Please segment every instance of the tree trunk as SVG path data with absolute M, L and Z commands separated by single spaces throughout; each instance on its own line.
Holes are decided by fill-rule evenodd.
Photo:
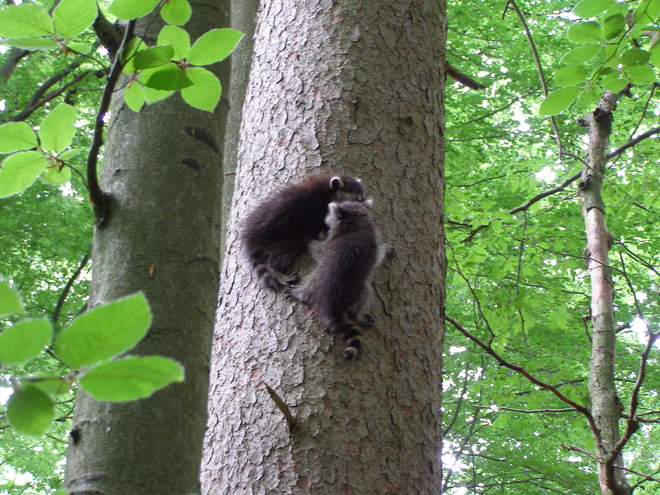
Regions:
M 225 252 L 227 228 L 235 182 L 235 175 L 238 159 L 238 149 L 243 107 L 250 71 L 254 42 L 255 20 L 259 5 L 259 0 L 231 0 L 231 27 L 246 34 L 231 55 L 231 82 L 232 90 L 228 97 L 229 106 L 224 144 L 223 168 L 224 176 L 222 204 L 221 256 Z
M 222 133 L 227 105 L 221 103 L 214 114 L 193 109 L 176 94 L 165 101 L 144 108 L 137 114 L 128 109 L 119 95 L 113 103 L 101 178 L 102 189 L 113 197 L 107 226 L 94 232 L 93 265 L 90 307 L 140 290 L 144 291 L 151 305 L 154 320 L 148 335 L 131 353 L 142 355 L 160 354 L 176 359 L 185 366 L 185 382 L 167 387 L 147 399 L 126 403 L 97 402 L 81 391 L 77 397 L 64 486 L 70 494 L 112 493 L 154 495 L 199 492 L 199 470 L 206 419 L 209 359 L 217 294 L 222 176 L 221 169 Z M 228 25 L 228 13 L 224 3 L 193 5 L 193 17 L 186 26 L 193 41 L 210 29 Z M 152 45 L 162 23 L 145 21 L 138 23 L 137 33 Z M 227 70 L 214 66 L 227 91 Z M 203 142 L 196 137 L 203 133 L 208 137 Z M 148 23 L 150 32 L 145 36 L 143 32 Z M 218 147 L 208 145 L 211 138 Z
M 443 191 L 442 104 L 444 49 L 444 4 L 432 0 L 381 2 L 284 1 L 264 3 L 258 19 L 251 74 L 244 109 L 236 184 L 223 271 L 211 375 L 210 416 L 202 475 L 203 494 L 281 493 L 424 494 L 440 491 L 440 408 L 445 264 L 441 216 Z M 367 194 L 374 197 L 374 214 L 387 241 L 396 245 L 396 254 L 378 270 L 374 303 L 375 329 L 365 333 L 365 350 L 360 361 L 342 361 L 343 345 L 326 334 L 305 306 L 259 286 L 240 250 L 237 233 L 248 210 L 281 184 L 329 169 L 362 177 Z M 264 386 L 272 387 L 294 415 L 298 425 L 291 429 Z
M 586 253 L 592 288 L 591 317 L 593 331 L 589 386 L 593 418 L 598 431 L 595 440 L 597 454 L 599 459 L 599 482 L 603 495 L 627 495 L 631 493 L 624 471 L 613 466 L 623 466 L 622 452 L 615 452 L 615 447 L 620 438 L 619 423 L 622 408 L 617 396 L 614 379 L 615 375 L 616 340 L 614 320 L 613 285 L 609 256 L 611 241 L 605 219 L 605 208 L 601 193 L 606 163 L 605 152 L 611 131 L 612 115 L 618 96 L 608 92 L 604 96 L 596 110 L 583 119 L 589 130 L 589 146 L 588 163 L 584 170 L 579 184 L 587 239 Z

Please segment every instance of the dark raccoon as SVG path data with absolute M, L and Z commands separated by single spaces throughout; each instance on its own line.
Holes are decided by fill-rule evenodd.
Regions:
M 310 305 L 316 312 L 329 333 L 339 335 L 347 344 L 343 354 L 344 359 L 350 360 L 358 355 L 362 347 L 361 329 L 371 326 L 371 317 L 366 313 L 371 295 L 371 276 L 386 254 L 387 246 L 380 243 L 377 228 L 370 212 L 371 200 L 363 203 L 352 201 L 330 203 L 326 222 L 329 228 L 327 241 L 314 243 L 311 248 L 317 263 L 314 269 L 303 281 L 302 285 L 288 289 L 289 295 Z
M 255 273 L 265 286 L 278 290 L 299 280 L 297 274 L 291 274 L 292 268 L 301 255 L 308 251 L 309 242 L 325 237 L 327 230 L 325 219 L 328 209 L 328 204 L 334 201 L 353 200 L 364 201 L 364 192 L 359 180 L 350 176 L 335 174 L 323 174 L 308 177 L 301 182 L 288 185 L 273 194 L 252 210 L 245 221 L 241 236 L 245 250 Z

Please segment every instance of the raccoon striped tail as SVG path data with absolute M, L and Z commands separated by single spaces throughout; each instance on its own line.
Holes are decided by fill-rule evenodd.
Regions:
M 278 291 L 282 290 L 284 288 L 295 284 L 299 282 L 300 278 L 297 273 L 286 275 L 276 270 L 266 263 L 258 260 L 253 260 L 253 271 L 265 287 Z
M 330 329 L 332 333 L 339 335 L 343 339 L 346 344 L 346 346 L 342 356 L 347 361 L 354 359 L 358 357 L 363 347 L 363 343 L 361 331 L 361 327 L 355 323 L 349 320 L 344 321 L 335 325 Z

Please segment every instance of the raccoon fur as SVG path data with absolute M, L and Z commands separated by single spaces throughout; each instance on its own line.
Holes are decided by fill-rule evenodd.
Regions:
M 265 286 L 277 291 L 299 280 L 298 275 L 291 272 L 296 262 L 302 254 L 307 253 L 309 242 L 325 237 L 328 229 L 324 222 L 330 202 L 349 200 L 364 201 L 364 192 L 359 180 L 348 175 L 332 174 L 322 174 L 308 177 L 300 182 L 288 185 L 272 194 L 249 213 L 241 233 L 242 242 L 254 272 Z
M 292 297 L 310 305 L 316 312 L 329 333 L 340 336 L 345 342 L 344 359 L 350 360 L 358 356 L 363 345 L 360 329 L 371 327 L 371 316 L 366 312 L 371 296 L 371 276 L 375 269 L 382 261 L 389 248 L 380 242 L 378 231 L 370 211 L 371 201 L 367 200 L 363 203 L 354 201 L 334 202 L 329 205 L 326 222 L 329 227 L 328 238 L 324 242 L 316 241 L 311 247 L 312 253 L 317 263 L 312 272 L 305 278 L 300 286 L 289 287 L 286 292 Z

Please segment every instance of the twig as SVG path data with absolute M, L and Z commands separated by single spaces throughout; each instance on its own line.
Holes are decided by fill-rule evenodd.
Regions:
M 642 134 L 636 138 L 629 141 L 614 151 L 606 155 L 604 159 L 609 160 L 618 155 L 622 153 L 626 150 L 634 146 L 643 140 L 648 138 L 656 134 L 660 133 L 660 127 L 657 127 L 647 132 Z
M 592 453 L 578 447 L 574 446 L 567 445 L 562 443 L 561 446 L 565 449 L 569 451 L 573 451 L 578 452 L 598 462 L 602 462 L 601 461 L 597 456 Z
M 57 322 L 60 314 L 61 309 L 72 286 L 74 282 L 78 277 L 86 265 L 90 258 L 90 254 L 88 252 L 83 258 L 78 268 L 70 278 L 64 288 L 58 300 L 53 313 L 53 322 Z
M 505 13 L 509 5 L 513 8 L 526 34 L 527 39 L 530 45 L 544 93 L 544 96 L 548 96 L 549 92 L 541 63 L 531 32 L 522 13 L 514 0 L 507 0 L 505 8 Z M 555 139 L 557 143 L 558 155 L 561 161 L 562 151 L 562 147 L 561 138 L 558 126 L 554 117 L 550 117 L 551 126 L 555 135 Z
M 38 98 L 45 93 L 45 89 L 47 89 L 63 78 L 66 74 L 61 73 L 56 76 L 57 80 L 51 81 L 53 78 L 45 83 L 39 88 L 25 109 L 11 119 L 12 122 L 24 121 L 26 119 L 37 110 L 60 95 L 69 88 L 79 82 L 93 71 L 87 70 L 75 76 L 74 79 L 60 88 L 49 93 L 41 99 Z
M 283 414 L 290 429 L 293 429 L 297 424 L 295 419 L 289 408 L 286 404 L 272 388 L 264 382 L 264 384 L 270 396 L 280 410 Z
M 87 166 L 87 171 L 90 199 L 93 205 L 95 214 L 95 220 L 98 227 L 103 227 L 109 215 L 110 196 L 102 191 L 100 187 L 97 175 L 97 167 L 99 151 L 103 143 L 103 139 L 104 119 L 110 105 L 114 88 L 123 68 L 121 60 L 121 53 L 123 48 L 133 36 L 135 25 L 135 20 L 128 23 L 120 46 L 113 62 L 101 100 L 100 106 L 95 119 L 94 134 L 88 157 Z
M 479 346 L 496 360 L 500 365 L 517 372 L 525 377 L 534 384 L 553 393 L 558 398 L 585 416 L 593 433 L 596 438 L 600 438 L 600 433 L 589 410 L 585 407 L 572 400 L 560 392 L 556 387 L 544 382 L 533 376 L 521 366 L 511 363 L 507 361 L 488 345 L 466 330 L 456 321 L 445 314 L 445 320 L 447 321 L 464 335 Z
M 544 198 L 552 195 L 562 191 L 569 185 L 581 177 L 581 171 L 575 175 L 565 180 L 563 183 L 556 187 L 549 190 L 545 191 L 530 199 L 523 204 L 508 211 L 509 214 L 513 214 L 527 209 L 534 204 Z

